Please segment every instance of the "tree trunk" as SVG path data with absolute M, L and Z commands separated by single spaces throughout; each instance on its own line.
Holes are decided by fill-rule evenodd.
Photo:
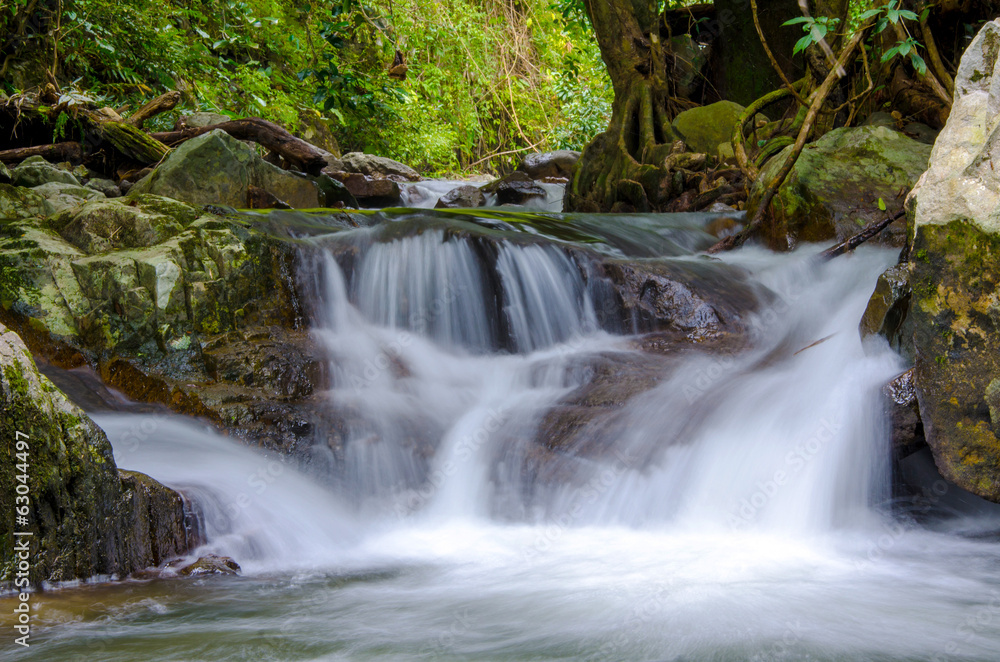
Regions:
M 772 65 L 763 47 L 751 16 L 750 0 L 716 0 L 717 16 L 716 20 L 718 38 L 712 41 L 712 79 L 720 97 L 746 106 L 768 93 L 782 86 L 782 80 Z M 783 22 L 800 15 L 801 11 L 797 0 L 758 0 L 758 17 L 771 51 L 789 80 L 795 80 L 801 76 L 803 66 L 792 57 L 794 45 L 803 34 L 800 25 L 782 26 Z
M 661 164 L 670 153 L 673 140 L 670 124 L 672 117 L 668 110 L 669 97 L 657 9 L 655 0 L 584 0 L 614 88 L 615 97 L 609 129 L 595 138 L 585 151 L 566 196 L 566 210 L 596 211 L 625 210 L 647 211 L 658 208 L 665 200 L 659 189 L 664 173 Z

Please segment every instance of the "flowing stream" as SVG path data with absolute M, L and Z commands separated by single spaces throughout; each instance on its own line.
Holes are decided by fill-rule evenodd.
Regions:
M 86 586 L 36 596 L 38 632 L 18 660 L 521 660 L 749 661 L 810 660 L 995 661 L 1000 658 L 1000 553 L 996 521 L 954 518 L 924 523 L 891 506 L 890 447 L 878 389 L 905 367 L 884 343 L 863 346 L 856 328 L 879 273 L 895 261 L 895 253 L 872 248 L 823 264 L 812 247 L 784 256 L 747 248 L 716 263 L 690 255 L 697 226 L 679 218 L 640 219 L 607 231 L 600 242 L 575 242 L 536 231 L 497 231 L 487 243 L 425 218 L 416 230 L 405 219 L 315 236 L 302 278 L 317 299 L 314 331 L 331 355 L 330 407 L 350 413 L 338 444 L 320 438 L 306 466 L 252 450 L 189 420 L 169 414 L 95 413 L 115 447 L 117 462 L 182 490 L 200 504 L 209 541 L 199 552 L 231 555 L 243 566 L 243 576 L 166 579 Z M 548 413 L 594 379 L 599 362 L 644 365 L 655 358 L 635 348 L 635 326 L 615 316 L 612 292 L 581 255 L 602 253 L 639 259 L 663 254 L 684 264 L 739 270 L 762 302 L 748 318 L 747 342 L 737 351 L 666 351 L 657 380 L 576 437 L 573 447 L 550 449 L 539 434 Z M 571 226 L 578 236 L 593 231 L 595 219 L 579 218 Z

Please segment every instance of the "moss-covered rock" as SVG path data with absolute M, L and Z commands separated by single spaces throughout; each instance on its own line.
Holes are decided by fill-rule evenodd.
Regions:
M 27 218 L 35 216 L 46 216 L 56 211 L 43 196 L 31 189 L 0 183 L 0 223 L 6 220 L 14 220 Z
M 927 168 L 931 147 L 881 125 L 835 129 L 804 148 L 788 177 L 770 204 L 764 235 L 771 248 L 786 250 L 803 241 L 843 240 L 855 234 L 868 222 L 900 210 L 905 195 Z M 753 185 L 748 202 L 748 214 L 754 214 L 767 184 L 773 180 L 793 147 L 789 146 L 767 162 Z M 901 247 L 905 241 L 905 223 L 899 220 L 881 233 L 879 242 Z M 880 197 L 888 210 L 879 210 Z
M 9 515 L 1 527 L 0 587 L 10 587 L 18 578 L 20 560 L 14 553 L 15 541 L 26 540 L 30 550 L 27 575 L 32 584 L 103 575 L 124 575 L 185 552 L 200 540 L 197 531 L 189 528 L 182 497 L 143 475 L 130 473 L 120 478 L 107 437 L 80 409 L 71 403 L 47 378 L 40 374 L 22 339 L 0 324 L 0 410 L 0 436 L 3 440 L 0 469 L 3 473 L 0 505 Z
M 24 187 L 34 187 L 51 182 L 58 182 L 80 186 L 81 184 L 78 178 L 72 173 L 48 162 L 42 156 L 33 156 L 23 161 L 16 167 L 11 170 L 11 176 L 13 184 Z
M 927 441 L 942 474 L 966 490 L 1000 503 L 1000 421 L 997 416 L 997 381 L 1000 377 L 1000 175 L 992 165 L 993 156 L 1000 153 L 1000 67 L 1000 20 L 987 23 L 964 54 L 955 80 L 956 93 L 952 112 L 933 149 L 930 166 L 907 200 L 913 235 L 910 250 L 912 339 L 916 360 L 916 392 Z
M 682 112 L 674 119 L 672 126 L 677 136 L 685 142 L 692 152 L 716 155 L 720 143 L 729 143 L 736 123 L 746 108 L 738 104 L 730 101 L 721 101 L 710 105 L 693 108 Z
M 977 495 L 1000 502 L 1000 428 L 991 419 L 988 394 L 990 386 L 1000 375 L 1000 235 L 987 233 L 973 223 L 954 220 L 946 225 L 922 224 L 917 226 L 914 247 L 916 258 L 912 263 L 913 296 L 910 313 L 914 324 L 913 342 L 916 355 L 917 394 L 928 443 L 944 476 Z
M 137 399 L 163 403 L 178 411 L 215 420 L 220 426 L 284 451 L 304 445 L 314 424 L 312 393 L 325 387 L 326 373 L 322 353 L 305 330 L 297 329 L 301 316 L 293 276 L 298 247 L 294 242 L 264 232 L 257 216 L 217 216 L 160 196 L 140 195 L 133 198 L 89 201 L 79 208 L 42 219 L 36 216 L 7 220 L 0 235 L 0 317 L 24 335 L 32 349 L 69 368 L 87 362 L 100 371 L 105 381 Z M 27 189 L 10 187 L 17 195 L 32 195 Z
M 262 189 L 294 208 L 314 208 L 320 206 L 319 193 L 315 184 L 305 176 L 283 170 L 264 161 L 250 147 L 220 130 L 215 130 L 186 142 L 176 149 L 151 173 L 135 184 L 129 192 L 129 198 L 146 192 L 197 205 L 225 205 L 238 208 L 248 208 L 248 192 L 250 185 Z

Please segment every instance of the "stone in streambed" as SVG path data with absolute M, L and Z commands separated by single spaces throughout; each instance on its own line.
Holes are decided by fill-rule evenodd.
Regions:
M 553 180 L 568 181 L 572 176 L 573 171 L 581 155 L 579 151 L 567 150 L 559 150 L 551 152 L 534 153 L 525 157 L 516 169 L 525 173 L 534 180 Z
M 48 162 L 42 156 L 32 156 L 22 162 L 11 170 L 11 178 L 14 185 L 26 187 L 33 187 L 52 182 L 58 182 L 80 186 L 81 182 L 74 174 Z
M 498 205 L 510 204 L 515 205 L 522 205 L 533 198 L 544 198 L 546 194 L 544 189 L 537 184 L 526 172 L 516 171 L 506 177 L 486 185 L 481 192 L 495 194 Z
M 484 206 L 486 203 L 486 198 L 480 188 L 472 185 L 464 185 L 451 190 L 441 197 L 434 208 L 450 209 L 455 208 L 475 208 Z

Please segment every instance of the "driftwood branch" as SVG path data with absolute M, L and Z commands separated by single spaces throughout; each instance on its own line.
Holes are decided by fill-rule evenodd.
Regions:
M 318 175 L 327 164 L 328 152 L 294 136 L 282 127 L 260 118 L 246 118 L 204 127 L 151 134 L 153 138 L 167 145 L 173 146 L 216 129 L 222 130 L 237 139 L 253 141 L 278 154 L 294 167 L 309 174 Z
M 830 260 L 849 251 L 853 250 L 870 239 L 876 236 L 892 223 L 905 215 L 905 209 L 894 214 L 872 222 L 867 225 L 859 232 L 843 242 L 832 247 L 822 252 L 819 256 L 825 260 Z
M 170 91 L 158 97 L 144 105 L 126 120 L 128 124 L 138 128 L 142 128 L 145 121 L 157 115 L 170 110 L 177 106 L 181 99 L 181 93 L 177 91 Z

